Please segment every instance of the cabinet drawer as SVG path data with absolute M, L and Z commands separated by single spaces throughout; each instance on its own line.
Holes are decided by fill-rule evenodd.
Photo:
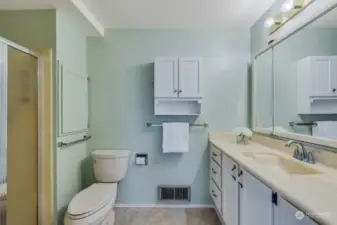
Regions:
M 215 205 L 219 212 L 223 212 L 221 210 L 221 192 L 216 185 L 212 179 L 210 182 L 210 194 L 213 200 Z
M 220 166 L 221 164 L 221 151 L 218 149 L 213 145 L 211 145 L 211 158 L 216 161 Z
M 211 177 L 214 181 L 217 186 L 220 187 L 221 187 L 221 167 L 213 160 L 211 160 L 211 169 L 210 174 L 211 172 Z

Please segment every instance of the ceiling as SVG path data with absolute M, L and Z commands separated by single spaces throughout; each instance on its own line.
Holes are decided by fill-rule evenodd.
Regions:
M 82 0 L 93 16 L 106 28 L 249 28 L 276 0 Z M 0 0 L 0 9 L 44 9 L 57 8 L 64 4 L 69 5 L 70 0 Z
M 85 4 L 101 23 L 105 28 L 246 28 L 251 27 L 256 20 L 276 1 L 274 0 L 82 0 Z

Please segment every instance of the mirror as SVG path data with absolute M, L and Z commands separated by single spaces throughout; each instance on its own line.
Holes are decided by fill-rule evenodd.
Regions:
M 255 56 L 254 67 L 254 84 L 253 127 L 254 131 L 267 134 L 271 133 L 278 136 L 323 145 L 327 147 L 337 148 L 337 5 L 331 10 L 300 30 L 296 32 L 277 43 L 267 50 Z
M 255 72 L 256 76 L 255 80 L 256 98 L 256 104 L 255 102 L 256 111 L 255 126 L 260 129 L 265 129 L 268 133 L 268 131 L 272 132 L 273 120 L 273 104 L 272 92 L 273 94 L 272 85 L 273 81 L 272 72 L 273 67 L 272 66 L 272 49 L 269 49 L 268 51 L 256 58 L 255 63 Z
M 337 139 L 337 38 L 337 8 L 329 12 L 274 47 L 274 64 L 273 68 L 274 84 L 274 132 L 285 132 L 285 131 L 314 136 L 322 138 Z

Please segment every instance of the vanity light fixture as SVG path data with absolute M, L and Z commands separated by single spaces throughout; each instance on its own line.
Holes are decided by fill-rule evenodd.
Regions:
M 264 25 L 267 29 L 268 28 L 272 27 L 275 23 L 275 19 L 271 17 L 269 18 L 267 18 L 264 23 Z
M 315 0 L 285 0 L 281 7 L 280 11 L 282 11 L 280 13 L 276 15 L 271 18 L 266 19 L 264 26 L 269 29 L 269 34 L 271 34 L 278 30 L 279 28 L 292 18 L 299 13 L 311 3 Z

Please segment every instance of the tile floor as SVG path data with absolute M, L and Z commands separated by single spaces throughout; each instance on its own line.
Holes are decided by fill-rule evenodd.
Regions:
M 215 209 L 196 209 L 166 208 L 115 208 L 115 225 L 221 225 L 214 210 Z

